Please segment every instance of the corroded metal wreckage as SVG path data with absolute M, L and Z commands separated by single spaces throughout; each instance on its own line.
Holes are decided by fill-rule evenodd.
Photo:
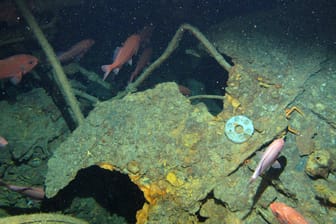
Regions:
M 331 85 L 325 84 L 331 76 L 316 75 L 328 72 L 332 64 L 323 64 L 326 60 L 326 52 L 317 45 L 290 38 L 286 35 L 280 36 L 274 25 L 260 21 L 272 21 L 272 14 L 243 19 L 239 18 L 212 27 L 206 35 L 221 53 L 232 57 L 234 65 L 230 70 L 224 98 L 224 110 L 216 116 L 211 115 L 203 104 L 192 105 L 188 99 L 179 93 L 177 85 L 173 83 L 158 84 L 155 88 L 128 95 L 121 99 L 115 99 L 99 103 L 86 119 L 56 151 L 48 163 L 48 171 L 45 184 L 47 197 L 53 197 L 73 180 L 79 170 L 95 165 L 128 175 L 144 194 L 146 201 L 142 209 L 137 212 L 137 223 L 179 223 L 197 223 L 199 216 L 206 217 L 206 223 L 241 223 L 245 217 L 244 223 L 272 223 L 273 214 L 265 208 L 276 199 L 299 207 L 312 216 L 320 216 L 325 210 L 315 198 L 311 179 L 304 172 L 305 157 L 317 148 L 332 148 L 332 142 L 328 143 L 325 139 L 332 138 L 331 130 L 335 128 L 334 110 L 324 110 L 333 106 Z M 287 132 L 285 146 L 281 153 L 288 161 L 280 178 L 276 179 L 258 178 L 254 184 L 248 187 L 248 181 L 256 165 L 253 154 Z M 224 131 L 227 120 L 238 115 L 244 115 L 253 122 L 254 132 L 247 140 L 239 144 L 230 140 Z M 325 185 L 315 187 L 321 197 L 333 201 L 331 195 L 326 196 L 321 190 Z M 264 30 L 276 30 L 274 34 L 264 35 Z M 293 24 L 293 30 L 302 31 L 294 27 L 302 27 L 301 20 L 299 24 Z M 325 87 L 326 93 L 316 86 L 316 82 Z M 257 28 L 250 28 L 250 24 L 260 24 Z M 246 30 L 245 35 L 241 36 L 241 30 Z M 328 173 L 334 171 L 328 168 Z M 327 214 L 323 219 L 328 219 Z
M 61 189 L 65 187 L 76 175 L 79 170 L 95 165 L 129 175 L 130 179 L 142 190 L 147 201 L 142 210 L 137 213 L 138 223 L 143 223 L 143 219 L 154 219 L 158 217 L 162 220 L 161 213 L 165 212 L 166 223 L 173 222 L 178 217 L 187 220 L 197 219 L 194 214 L 200 209 L 201 201 L 214 190 L 221 192 L 226 188 L 221 181 L 226 179 L 228 174 L 235 170 L 256 150 L 266 142 L 270 141 L 288 127 L 284 111 L 263 113 L 263 116 L 258 117 L 246 111 L 254 120 L 260 133 L 255 133 L 247 143 L 237 144 L 230 141 L 224 134 L 224 121 L 234 110 L 230 110 L 228 105 L 228 112 L 215 117 L 211 115 L 203 104 L 191 105 L 188 99 L 179 93 L 177 85 L 173 83 L 158 84 L 154 89 L 129 95 L 120 100 L 107 101 L 99 104 L 90 114 L 82 126 L 75 130 L 72 135 L 58 148 L 48 164 L 48 173 L 46 179 L 46 197 L 52 197 Z M 239 180 L 241 185 L 246 185 L 248 178 Z M 262 124 L 265 119 L 269 121 L 266 126 Z M 284 100 L 281 106 L 285 106 L 288 102 Z M 237 196 L 242 191 L 237 187 Z M 270 117 L 277 117 L 276 121 Z M 239 184 L 238 179 L 236 183 L 230 184 Z

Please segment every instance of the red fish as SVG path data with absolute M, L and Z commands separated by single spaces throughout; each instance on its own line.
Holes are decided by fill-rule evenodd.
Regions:
M 309 224 L 309 222 L 297 211 L 293 208 L 281 202 L 273 202 L 270 206 L 271 211 L 279 222 L 281 224 Z
M 191 90 L 187 87 L 182 85 L 178 85 L 178 86 L 180 93 L 184 95 L 185 96 L 190 96 L 191 94 Z
M 4 79 L 9 78 L 13 84 L 18 84 L 21 80 L 23 75 L 27 73 L 33 69 L 38 63 L 38 59 L 35 57 L 31 55 L 23 54 L 18 54 L 20 55 L 16 55 L 0 60 L 0 79 Z
M 70 48 L 70 49 L 63 53 L 58 56 L 58 58 L 61 63 L 65 63 L 73 60 L 76 58 L 81 58 L 92 46 L 95 42 L 93 39 L 86 39 L 77 43 Z
M 117 75 L 120 69 L 126 62 L 131 61 L 132 57 L 136 54 L 139 48 L 141 39 L 139 34 L 134 34 L 127 38 L 122 47 L 119 48 L 118 52 L 116 52 L 116 56 L 112 64 L 108 65 L 104 65 L 100 67 L 105 73 L 103 79 L 104 80 L 107 78 L 111 71 L 113 71 Z
M 145 48 L 139 58 L 135 69 L 132 73 L 130 77 L 129 82 L 130 83 L 134 80 L 145 66 L 149 63 L 152 53 L 152 48 L 150 47 L 146 47 L 148 48 Z
M 152 36 L 152 32 L 154 28 L 152 25 L 148 25 L 150 26 L 144 26 L 142 30 L 139 33 L 140 38 L 141 46 L 145 48 L 146 47 L 147 47 L 150 42 L 151 36 Z
M 4 138 L 1 136 L 0 137 L 0 147 L 3 147 L 7 145 L 8 143 L 8 141 Z

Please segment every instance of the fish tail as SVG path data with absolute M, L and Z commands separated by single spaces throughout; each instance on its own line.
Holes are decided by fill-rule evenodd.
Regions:
M 253 177 L 251 177 L 248 182 L 248 186 L 252 184 L 255 180 Z
M 101 66 L 102 71 L 105 72 L 103 79 L 104 80 L 108 77 L 109 73 L 113 70 L 111 70 L 111 66 L 109 65 L 105 65 Z
M 132 83 L 135 77 L 136 77 L 138 73 L 139 72 L 135 71 L 131 74 L 129 81 L 129 83 Z

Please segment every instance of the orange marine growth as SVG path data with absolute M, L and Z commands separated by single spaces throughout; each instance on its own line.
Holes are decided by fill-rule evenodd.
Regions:
M 97 164 L 100 168 L 112 171 L 116 170 L 115 169 L 115 168 L 112 164 L 104 162 L 99 163 Z
M 160 184 L 156 183 L 146 184 L 142 183 L 140 175 L 135 175 L 129 174 L 129 177 L 133 183 L 135 183 L 144 194 L 144 196 L 148 203 L 152 205 L 154 204 L 167 193 L 165 188 L 160 186 Z
M 143 208 L 141 210 L 137 211 L 136 216 L 136 220 L 137 220 L 136 224 L 145 224 L 147 221 L 148 219 L 149 207 L 150 209 L 149 204 L 145 203 L 144 202 Z
M 166 193 L 166 191 L 165 190 L 160 188 L 157 184 L 153 183 L 155 184 L 147 185 L 138 185 L 141 190 L 143 191 L 145 199 L 152 205 L 156 203 L 157 202 L 159 198 L 163 197 Z

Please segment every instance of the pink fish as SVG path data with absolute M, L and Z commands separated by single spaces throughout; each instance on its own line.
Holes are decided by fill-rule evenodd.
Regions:
M 135 69 L 131 75 L 129 81 L 130 84 L 138 75 L 142 70 L 149 62 L 152 54 L 152 48 L 150 47 L 146 47 L 148 48 L 145 48 L 139 58 Z
M 45 193 L 43 188 L 41 187 L 30 187 L 20 186 L 12 185 L 8 185 L 7 187 L 8 189 L 19 193 L 35 200 L 43 200 L 45 196 Z
M 132 58 L 137 52 L 139 48 L 141 39 L 139 34 L 134 34 L 127 38 L 122 47 L 119 48 L 118 52 L 116 52 L 116 56 L 112 64 L 108 65 L 104 65 L 100 67 L 105 73 L 103 79 L 104 80 L 107 78 L 111 71 L 113 71 L 117 75 L 120 69 L 126 62 L 130 61 L 130 64 Z
M 4 79 L 9 78 L 12 83 L 14 84 L 18 84 L 21 80 L 23 75 L 27 73 L 33 69 L 37 64 L 39 60 L 35 57 L 31 55 L 23 54 L 19 54 L 0 60 L 0 79 Z
M 45 195 L 43 188 L 39 187 L 30 187 L 11 185 L 6 183 L 2 180 L 0 178 L 0 186 L 4 186 L 8 189 L 12 191 L 14 191 L 31 198 L 35 200 L 40 200 L 44 199 Z
M 8 143 L 8 141 L 4 138 L 1 136 L 0 137 L 0 147 L 3 147 L 7 145 Z
M 65 52 L 61 54 L 57 57 L 61 63 L 65 63 L 73 60 L 76 58 L 81 58 L 92 46 L 95 42 L 93 39 L 86 39 L 79 42 L 74 45 L 69 49 Z
M 259 176 L 272 165 L 276 168 L 279 168 L 280 166 L 279 162 L 277 161 L 276 161 L 285 143 L 283 138 L 279 138 L 279 139 L 274 140 L 268 147 L 264 153 L 255 170 L 249 181 L 249 185 L 250 184 L 256 180 L 258 176 Z

